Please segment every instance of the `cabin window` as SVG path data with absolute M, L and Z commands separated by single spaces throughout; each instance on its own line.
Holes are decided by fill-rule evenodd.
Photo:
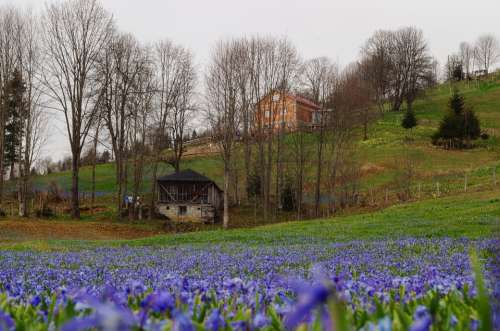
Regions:
M 186 215 L 187 213 L 187 206 L 179 206 L 179 215 Z
M 267 110 L 265 112 L 265 117 L 269 118 L 270 116 L 270 112 L 271 111 Z

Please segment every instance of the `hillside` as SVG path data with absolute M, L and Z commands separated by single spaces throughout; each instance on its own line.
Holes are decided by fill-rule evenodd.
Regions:
M 473 106 L 480 119 L 483 131 L 489 133 L 490 139 L 477 141 L 475 149 L 455 151 L 446 150 L 433 146 L 430 142 L 430 137 L 437 127 L 447 107 L 448 99 L 451 93 L 451 87 L 446 83 L 428 92 L 416 102 L 415 109 L 419 124 L 412 132 L 413 142 L 411 146 L 411 152 L 415 160 L 416 178 L 415 185 L 420 184 L 422 192 L 430 194 L 435 188 L 436 182 L 440 182 L 440 193 L 457 193 L 463 188 L 464 174 L 468 174 L 468 185 L 472 190 L 475 185 L 486 185 L 491 182 L 493 167 L 497 167 L 500 173 L 500 99 L 500 74 L 486 81 L 457 84 L 466 99 L 467 104 Z M 381 115 L 369 129 L 368 140 L 360 142 L 358 152 L 362 167 L 361 190 L 378 192 L 379 196 L 387 189 L 390 195 L 394 192 L 398 176 L 402 170 L 398 158 L 406 148 L 402 142 L 407 134 L 400 124 L 403 114 L 388 112 Z M 189 146 L 188 151 L 189 156 L 182 161 L 182 168 L 191 168 L 212 178 L 222 185 L 222 164 L 217 154 L 211 153 L 203 154 L 204 146 Z M 96 189 L 98 195 L 106 195 L 114 192 L 115 182 L 114 164 L 104 164 L 97 167 L 97 178 Z M 69 172 L 62 172 L 34 178 L 34 184 L 37 189 L 44 190 L 51 181 L 58 183 L 63 189 L 69 191 L 71 180 Z M 84 192 L 91 190 L 91 167 L 82 167 L 79 188 Z M 144 193 L 149 192 L 151 173 L 147 167 L 145 177 Z M 173 171 L 169 166 L 163 165 L 159 173 L 164 174 Z M 312 178 L 313 168 L 309 169 Z

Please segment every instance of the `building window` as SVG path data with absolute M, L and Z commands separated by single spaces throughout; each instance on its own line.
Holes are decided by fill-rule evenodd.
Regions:
M 280 100 L 280 96 L 279 94 L 275 94 L 274 96 L 273 94 L 272 101 L 275 102 L 276 102 Z
M 271 111 L 267 110 L 265 112 L 265 117 L 270 117 L 270 112 Z
M 186 215 L 187 213 L 187 206 L 179 206 L 179 215 Z

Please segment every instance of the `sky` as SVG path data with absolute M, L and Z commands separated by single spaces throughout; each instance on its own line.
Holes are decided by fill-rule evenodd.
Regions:
M 395 29 L 405 26 L 414 26 L 423 30 L 432 54 L 444 65 L 449 54 L 457 51 L 459 43 L 463 41 L 473 42 L 481 34 L 492 33 L 500 38 L 500 0 L 342 0 L 195 0 L 102 0 L 102 4 L 113 14 L 118 26 L 124 31 L 132 33 L 144 43 L 167 38 L 188 47 L 194 54 L 199 70 L 203 70 L 209 58 L 211 50 L 216 41 L 224 38 L 255 35 L 286 36 L 293 42 L 304 59 L 321 56 L 329 57 L 338 63 L 341 67 L 356 59 L 364 42 L 378 29 Z M 61 121 L 56 120 L 51 123 L 50 136 L 44 152 L 56 159 L 69 154 L 69 147 Z M 40 0 L 0 0 L 0 4 L 13 4 L 21 6 L 29 6 L 42 10 L 48 1 Z

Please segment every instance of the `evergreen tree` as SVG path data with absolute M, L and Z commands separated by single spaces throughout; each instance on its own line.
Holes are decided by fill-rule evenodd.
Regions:
M 417 119 L 413 111 L 409 109 L 408 109 L 405 114 L 402 120 L 401 124 L 403 128 L 407 129 L 411 129 L 417 126 Z
M 20 161 L 22 143 L 22 139 L 24 135 L 23 120 L 26 111 L 24 101 L 24 95 L 26 88 L 20 72 L 16 69 L 13 73 L 12 78 L 6 85 L 4 89 L 3 109 L 5 112 L 4 154 L 4 161 L 6 165 L 10 166 L 11 171 L 11 175 L 13 175 L 13 169 L 15 164 Z
M 478 139 L 481 133 L 480 123 L 474 111 L 466 108 L 464 97 L 455 89 L 449 101 L 449 110 L 441 122 L 438 131 L 433 135 L 432 140 L 435 145 L 444 145 L 449 148 L 460 148 L 466 146 L 470 146 L 470 141 Z

